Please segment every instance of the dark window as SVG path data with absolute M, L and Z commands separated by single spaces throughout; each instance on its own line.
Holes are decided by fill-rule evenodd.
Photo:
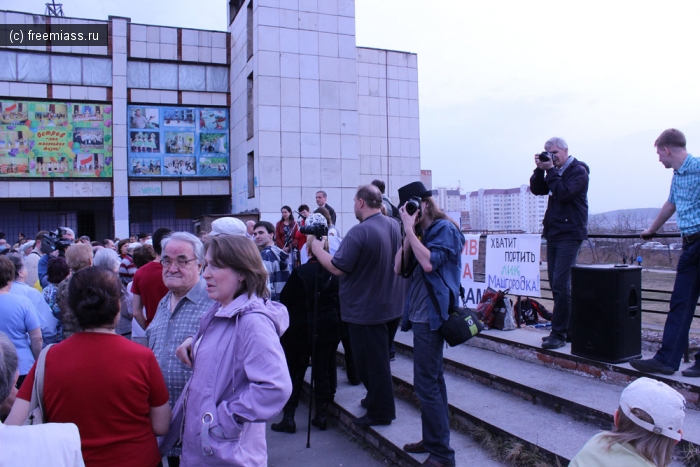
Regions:
M 248 196 L 249 199 L 255 197 L 255 182 L 254 159 L 254 153 L 252 150 L 247 157 L 247 174 Z
M 247 61 L 253 56 L 253 40 L 254 34 L 253 11 L 253 1 L 251 0 L 247 7 Z
M 247 79 L 247 139 L 251 139 L 254 135 L 254 102 L 253 104 L 254 86 L 253 73 L 251 72 Z

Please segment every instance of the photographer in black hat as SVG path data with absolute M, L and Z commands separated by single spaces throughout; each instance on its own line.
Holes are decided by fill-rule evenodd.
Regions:
M 405 233 L 403 245 L 395 257 L 395 273 L 411 279 L 401 329 L 407 331 L 412 328 L 414 337 L 414 387 L 421 404 L 422 440 L 404 445 L 404 450 L 411 453 L 431 453 L 423 465 L 436 467 L 456 465 L 455 452 L 450 446 L 450 434 L 447 397 L 443 369 L 443 351 L 445 344 L 439 328 L 447 320 L 449 307 L 458 303 L 461 269 L 461 253 L 466 240 L 457 226 L 436 204 L 430 191 L 420 182 L 414 182 L 398 189 L 400 201 L 399 210 Z

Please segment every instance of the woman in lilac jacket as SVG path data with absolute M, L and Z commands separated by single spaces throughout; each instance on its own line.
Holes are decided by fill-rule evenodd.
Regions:
M 265 434 L 265 423 L 279 413 L 290 396 L 292 386 L 280 340 L 289 323 L 288 313 L 284 306 L 268 299 L 267 274 L 258 251 L 253 242 L 243 236 L 218 236 L 209 238 L 206 248 L 206 267 L 203 274 L 209 297 L 217 302 L 202 318 L 199 330 L 195 336 L 186 339 L 175 352 L 184 363 L 193 367 L 194 371 L 175 406 L 173 420 L 168 434 L 161 443 L 161 452 L 167 452 L 180 437 L 182 442 L 182 466 L 229 466 L 262 467 L 267 465 L 267 452 Z

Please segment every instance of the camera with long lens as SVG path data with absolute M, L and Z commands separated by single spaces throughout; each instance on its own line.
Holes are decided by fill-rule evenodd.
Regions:
M 44 234 L 41 240 L 41 247 L 40 249 L 43 254 L 50 254 L 57 250 L 59 251 L 59 255 L 63 255 L 68 247 L 74 243 L 70 240 L 64 239 L 63 236 L 66 232 L 65 228 L 60 227 L 54 232 L 49 232 L 48 234 Z
M 547 162 L 551 160 L 552 155 L 550 152 L 544 151 L 538 155 L 539 160 L 542 162 Z
M 317 224 L 315 225 L 305 225 L 300 227 L 299 230 L 302 234 L 309 235 L 314 235 L 317 239 L 328 235 L 328 227 L 324 225 Z
M 413 215 L 417 212 L 420 212 L 421 208 L 421 198 L 417 196 L 415 196 L 411 198 L 405 203 L 405 209 L 407 213 L 408 214 L 412 216 Z

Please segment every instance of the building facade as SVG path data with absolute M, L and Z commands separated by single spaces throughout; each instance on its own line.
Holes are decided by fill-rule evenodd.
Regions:
M 421 175 L 416 54 L 356 47 L 354 1 L 325 2 L 236 0 L 220 4 L 228 13 L 228 31 L 209 31 L 131 23 L 130 18 L 112 17 L 105 21 L 52 17 L 0 10 L 0 24 L 53 25 L 87 24 L 106 25 L 109 36 L 106 46 L 0 46 L 0 228 L 9 237 L 64 225 L 92 238 L 119 237 L 164 226 L 192 232 L 194 219 L 202 215 L 258 211 L 262 219 L 277 221 L 281 205 L 314 204 L 316 190 L 324 190 L 337 213 L 341 233 L 354 226 L 353 197 L 356 187 L 377 177 L 386 181 L 389 194 Z
M 526 184 L 518 188 L 504 189 L 480 189 L 469 194 L 469 212 L 471 230 L 484 231 L 519 231 L 527 233 L 542 233 L 542 220 L 543 220 L 547 205 L 547 196 L 534 196 Z

